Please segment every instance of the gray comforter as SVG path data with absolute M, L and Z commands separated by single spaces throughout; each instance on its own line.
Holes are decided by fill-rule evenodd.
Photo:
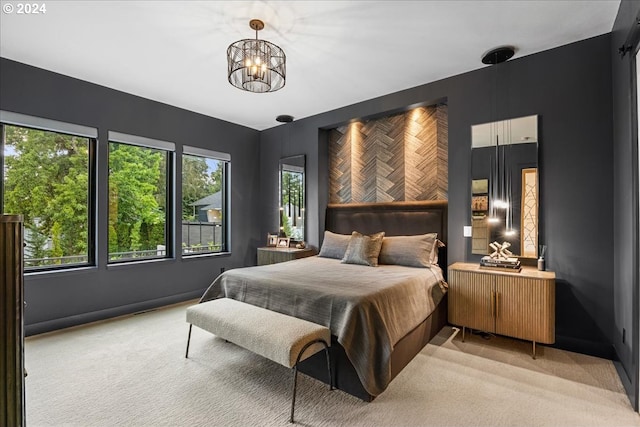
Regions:
M 329 327 L 345 350 L 367 392 L 375 396 L 385 390 L 391 379 L 390 356 L 396 343 L 405 335 L 427 318 L 441 300 L 446 288 L 440 269 L 434 265 L 431 269 L 386 265 L 377 267 L 343 264 L 338 260 L 314 256 L 294 261 L 270 265 L 229 270 L 217 277 L 204 294 L 200 302 L 225 297 L 242 301 Z

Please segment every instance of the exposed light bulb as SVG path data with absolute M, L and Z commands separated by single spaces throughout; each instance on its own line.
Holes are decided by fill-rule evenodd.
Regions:
M 500 221 L 500 219 L 496 217 L 489 217 L 487 221 L 490 223 L 499 223 Z
M 506 230 L 505 233 L 506 236 L 514 236 L 516 233 L 514 229 L 508 229 L 510 230 Z
M 247 68 L 251 67 L 252 65 L 251 59 L 249 58 L 247 58 L 245 64 Z
M 494 205 L 496 208 L 505 209 L 509 208 L 509 203 L 503 200 L 495 200 L 494 203 Z

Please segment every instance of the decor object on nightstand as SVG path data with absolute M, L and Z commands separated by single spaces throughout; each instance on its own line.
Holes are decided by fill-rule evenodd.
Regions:
M 269 247 L 273 247 L 277 246 L 278 236 L 278 234 L 274 234 L 268 233 L 267 244 L 266 246 Z
M 543 271 L 545 271 L 545 260 L 544 256 L 546 251 L 546 245 L 540 245 L 539 252 L 540 254 L 537 265 L 538 265 L 538 270 Z
M 277 247 L 280 248 L 289 248 L 290 242 L 290 238 L 286 237 L 279 237 L 277 241 Z
M 521 264 L 517 257 L 512 257 L 513 253 L 507 249 L 512 245 L 508 242 L 504 242 L 501 244 L 497 242 L 494 242 L 489 245 L 495 251 L 489 255 L 482 258 L 480 262 L 480 268 L 494 269 L 498 269 L 516 273 L 521 271 Z

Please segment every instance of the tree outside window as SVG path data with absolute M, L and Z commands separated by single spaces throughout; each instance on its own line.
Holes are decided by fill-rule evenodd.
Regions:
M 3 201 L 3 213 L 23 215 L 25 230 L 25 269 L 30 270 L 92 263 L 90 204 L 90 145 L 95 143 L 94 139 L 55 132 L 3 124 Z
M 144 147 L 115 142 L 109 142 L 109 261 L 119 261 L 143 258 L 160 258 L 167 257 L 167 165 L 169 153 L 164 150 Z

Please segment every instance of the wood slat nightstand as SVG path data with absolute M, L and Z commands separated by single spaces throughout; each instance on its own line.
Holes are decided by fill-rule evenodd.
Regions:
M 525 267 L 518 273 L 481 269 L 478 264 L 466 263 L 454 263 L 448 267 L 449 292 L 448 299 L 448 319 L 451 324 L 463 327 L 463 340 L 466 327 L 521 339 L 532 341 L 532 355 L 535 359 L 535 342 L 550 344 L 555 343 L 555 273 L 547 271 L 539 271 L 532 267 Z

